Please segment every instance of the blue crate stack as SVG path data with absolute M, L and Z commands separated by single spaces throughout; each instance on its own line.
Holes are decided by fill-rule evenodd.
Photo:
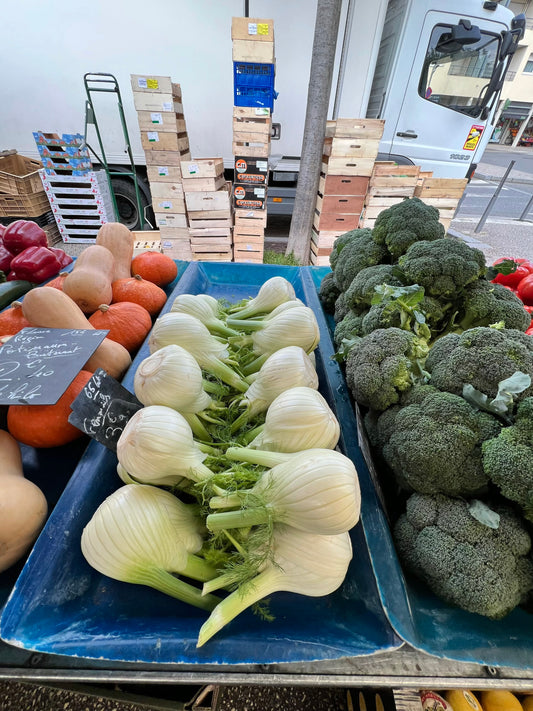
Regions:
M 263 262 L 264 232 L 267 216 L 266 211 L 268 172 L 268 160 L 270 152 L 271 116 L 277 95 L 274 88 L 275 78 L 274 30 L 273 20 L 242 17 L 233 17 L 232 24 L 234 94 L 233 134 L 234 174 L 233 197 L 234 214 L 233 257 L 235 262 Z

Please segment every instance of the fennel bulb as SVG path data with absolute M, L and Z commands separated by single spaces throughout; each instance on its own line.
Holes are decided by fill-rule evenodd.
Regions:
M 129 475 L 141 483 L 167 486 L 182 485 L 184 478 L 197 482 L 212 476 L 211 470 L 202 463 L 207 455 L 203 453 L 193 438 L 192 430 L 183 416 L 176 411 L 165 406 L 152 405 L 143 408 L 135 413 L 127 423 L 117 442 L 117 454 L 119 462 Z
M 334 449 L 337 444 L 340 434 L 340 427 L 336 418 L 323 397 L 317 390 L 307 387 L 294 387 L 278 395 L 268 408 L 265 421 L 262 430 L 248 446 L 252 448 L 284 452 L 296 452 L 312 448 Z
M 193 356 L 201 368 L 211 373 L 227 384 L 241 392 L 246 392 L 248 385 L 225 361 L 229 360 L 229 352 L 226 344 L 222 342 L 212 335 L 204 324 L 195 317 L 185 313 L 169 312 L 159 317 L 155 323 L 149 338 L 149 344 L 150 354 L 168 345 L 173 344 L 181 346 Z
M 203 645 L 235 617 L 252 605 L 275 592 L 284 591 L 296 593 L 312 597 L 318 597 L 330 594 L 340 587 L 345 578 L 352 556 L 352 548 L 349 533 L 326 536 L 300 531 L 289 526 L 274 526 L 272 558 L 256 576 L 243 584 L 218 604 L 200 630 L 197 644 L 198 648 Z M 209 590 L 209 582 L 203 588 Z
M 212 399 L 205 391 L 202 372 L 200 367 L 192 355 L 182 347 L 174 344 L 170 344 L 156 351 L 140 363 L 134 377 L 134 393 L 143 405 L 161 405 L 175 409 L 183 415 L 189 424 L 195 436 L 203 440 L 211 440 L 210 435 L 196 415 L 206 409 L 214 406 Z
M 283 523 L 298 529 L 323 535 L 334 535 L 350 530 L 359 521 L 361 500 L 358 476 L 353 462 L 337 451 L 325 449 L 311 449 L 289 455 L 285 461 L 276 465 L 262 474 L 252 489 L 239 491 L 222 496 L 212 497 L 209 504 L 212 509 L 242 507 L 238 509 L 209 514 L 206 520 L 207 527 L 212 531 L 252 526 L 275 522 Z M 228 458 L 233 458 L 232 454 L 235 449 L 240 457 L 239 448 L 230 448 Z M 259 460 L 266 453 L 256 451 Z
M 143 485 L 125 485 L 109 496 L 98 508 L 84 529 L 81 538 L 82 553 L 90 565 L 104 575 L 120 581 L 146 585 L 200 608 L 212 610 L 218 599 L 212 596 L 207 601 L 198 589 L 174 577 L 171 573 L 175 572 L 200 581 L 210 580 L 217 572 L 201 558 L 194 555 L 202 547 L 201 522 L 194 512 L 194 507 L 184 504 L 171 494 L 155 487 Z
M 238 318 L 243 319 L 251 317 L 260 314 L 268 313 L 285 301 L 289 301 L 295 298 L 295 292 L 292 284 L 282 277 L 276 276 L 267 280 L 260 288 L 256 297 L 251 299 L 243 306 L 237 306 L 230 309 L 230 313 L 238 313 Z
M 267 322 L 276 317 L 283 312 L 289 309 L 306 305 L 299 299 L 295 299 L 284 302 L 271 311 L 270 313 L 251 319 L 227 318 L 227 324 L 240 331 L 247 332 L 257 330 L 259 324 Z
M 318 377 L 312 361 L 306 352 L 300 346 L 288 346 L 279 349 L 267 358 L 254 378 L 240 404 L 245 410 L 235 421 L 232 425 L 232 432 L 236 432 L 241 427 L 251 418 L 267 410 L 271 403 L 284 391 L 294 387 L 301 386 L 318 389 Z
M 185 313 L 195 317 L 199 320 L 207 327 L 209 331 L 217 335 L 224 336 L 237 336 L 238 332 L 229 327 L 219 318 L 220 312 L 219 302 L 208 294 L 200 294 L 196 295 L 183 293 L 177 296 L 172 304 L 170 312 Z

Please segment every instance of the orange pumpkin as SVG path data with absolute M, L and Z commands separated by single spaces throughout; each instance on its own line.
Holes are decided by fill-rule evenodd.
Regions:
M 112 285 L 113 296 L 112 303 L 128 301 L 138 304 L 144 307 L 152 317 L 157 316 L 166 302 L 167 298 L 166 294 L 163 289 L 138 275 L 133 277 L 116 280 Z
M 23 328 L 31 326 L 30 322 L 24 317 L 22 309 L 22 303 L 18 301 L 14 301 L 11 305 L 0 314 L 0 337 L 16 334 Z
M 139 275 L 144 279 L 149 281 L 161 287 L 165 286 L 173 281 L 177 275 L 177 266 L 174 260 L 170 257 L 160 252 L 150 251 L 146 251 L 134 257 L 131 264 L 131 271 L 132 275 Z
M 124 301 L 109 305 L 105 304 L 100 305 L 96 311 L 88 319 L 94 328 L 109 331 L 106 337 L 119 343 L 132 353 L 139 348 L 150 331 L 152 326 L 152 319 L 146 308 L 136 303 Z
M 52 405 L 13 405 L 8 407 L 7 420 L 8 430 L 15 439 L 24 444 L 37 448 L 47 448 L 61 446 L 81 437 L 83 433 L 67 421 L 71 411 L 71 404 L 94 374 L 82 370 L 76 376 L 58 402 Z
M 68 276 L 69 272 L 61 272 L 58 276 L 43 285 L 44 286 L 55 288 L 63 291 L 63 287 L 65 279 Z

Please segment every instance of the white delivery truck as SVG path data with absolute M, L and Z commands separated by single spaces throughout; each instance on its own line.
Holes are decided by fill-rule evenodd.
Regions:
M 269 212 L 291 213 L 303 135 L 317 0 L 163 0 L 76 0 L 23 0 L 2 0 L 3 31 L 0 46 L 0 150 L 13 148 L 23 155 L 38 157 L 32 131 L 84 133 L 86 97 L 83 78 L 86 73 L 107 72 L 118 78 L 136 171 L 139 177 L 143 203 L 151 204 L 130 80 L 130 74 L 168 75 L 181 86 L 192 157 L 222 156 L 228 172 L 232 166 L 233 73 L 231 47 L 231 17 L 242 15 L 246 4 L 250 17 L 273 18 L 275 31 L 276 75 L 275 88 L 279 95 L 274 106 L 275 131 L 270 162 Z M 379 158 L 417 164 L 439 177 L 463 177 L 471 173 L 489 138 L 506 67 L 526 21 L 496 1 L 475 0 L 343 0 L 328 117 L 372 117 L 386 120 Z M 130 170 L 115 94 L 95 97 L 95 109 L 110 168 L 117 172 Z M 125 174 L 112 177 L 121 217 L 132 229 L 137 223 L 135 193 L 131 178 Z M 90 125 L 87 142 L 98 145 Z

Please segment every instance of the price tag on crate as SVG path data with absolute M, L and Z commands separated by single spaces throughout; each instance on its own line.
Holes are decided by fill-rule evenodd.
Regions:
M 31 328 L 21 330 L 0 348 L 0 404 L 7 405 L 48 405 L 55 404 L 66 390 L 74 378 L 107 335 L 107 330 Z
M 116 451 L 117 443 L 120 436 L 129 419 L 143 406 L 136 397 L 102 369 L 98 369 L 71 405 L 72 412 L 67 421 L 83 432 L 113 451 Z

